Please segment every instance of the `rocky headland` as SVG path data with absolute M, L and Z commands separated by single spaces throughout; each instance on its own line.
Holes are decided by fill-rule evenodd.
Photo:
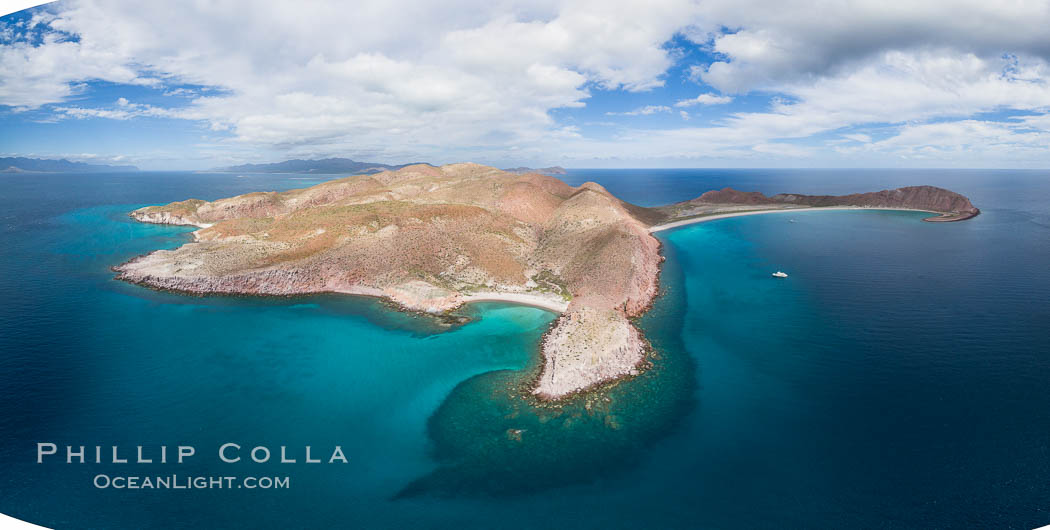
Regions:
M 285 295 L 332 292 L 384 297 L 409 310 L 442 313 L 475 300 L 501 300 L 540 306 L 560 313 L 540 345 L 544 364 L 531 392 L 542 399 L 555 399 L 636 373 L 644 367 L 648 344 L 631 319 L 644 313 L 657 294 L 661 255 L 652 231 L 720 216 L 784 210 L 839 207 L 909 209 L 936 213 L 930 220 L 955 221 L 979 214 L 967 198 L 944 189 L 922 186 L 845 196 L 765 195 L 728 189 L 709 192 L 693 200 L 658 208 L 643 208 L 620 200 L 592 181 L 574 188 L 551 176 L 534 173 L 514 173 L 475 164 L 454 164 L 438 167 L 420 164 L 389 171 L 334 180 L 308 188 L 283 192 L 252 193 L 210 202 L 194 199 L 136 210 L 129 215 L 142 222 L 197 226 L 193 241 L 173 250 L 159 250 L 114 267 L 119 279 L 152 287 L 191 293 Z
M 807 208 L 893 209 L 925 211 L 935 214 L 922 220 L 930 222 L 948 222 L 966 220 L 981 213 L 965 196 L 935 186 L 910 186 L 891 190 L 836 196 L 826 195 L 779 194 L 768 197 L 759 192 L 743 192 L 728 188 L 706 192 L 698 198 L 655 209 L 666 215 L 669 221 L 677 226 L 692 218 L 736 212 Z

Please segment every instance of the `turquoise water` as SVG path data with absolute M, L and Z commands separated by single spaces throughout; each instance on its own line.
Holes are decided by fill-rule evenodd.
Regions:
M 726 184 L 765 191 L 850 192 L 909 183 L 940 184 L 967 194 L 985 213 L 969 223 L 931 224 L 909 212 L 818 212 L 746 217 L 695 225 L 660 234 L 667 260 L 661 279 L 663 294 L 640 323 L 657 350 L 651 371 L 599 394 L 544 408 L 520 397 L 535 368 L 534 348 L 554 315 L 534 308 L 477 303 L 464 310 L 473 320 L 455 328 L 391 310 L 374 299 L 334 296 L 289 298 L 187 297 L 114 282 L 109 267 L 146 251 L 183 244 L 188 229 L 131 223 L 124 214 L 138 205 L 313 184 L 281 175 L 232 176 L 181 173 L 4 176 L 0 210 L 0 466 L 0 512 L 47 525 L 65 527 L 231 526 L 281 527 L 294 524 L 378 527 L 605 527 L 1031 527 L 1050 522 L 1050 413 L 1044 388 L 1050 376 L 1046 331 L 1050 322 L 1050 188 L 1046 174 L 1035 172 L 819 172 L 775 171 L 598 170 L 571 172 L 568 181 L 596 180 L 628 200 L 651 204 L 681 200 Z M 35 464 L 37 441 L 79 445 L 195 445 L 200 457 L 184 465 Z M 290 476 L 289 490 L 97 490 L 90 485 L 96 473 Z M 220 464 L 212 453 L 229 440 L 247 446 L 312 446 L 326 456 L 339 443 L 349 464 Z M 768 277 L 777 268 L 791 273 L 785 281 Z

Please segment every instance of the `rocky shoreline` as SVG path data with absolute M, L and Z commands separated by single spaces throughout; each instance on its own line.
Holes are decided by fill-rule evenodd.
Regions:
M 379 297 L 404 310 L 443 316 L 471 301 L 494 300 L 531 305 L 560 313 L 540 343 L 540 370 L 528 393 L 539 400 L 554 401 L 639 374 L 646 366 L 648 342 L 632 320 L 646 312 L 658 294 L 662 260 L 659 241 L 650 233 L 675 226 L 728 216 L 839 207 L 920 209 L 941 214 L 940 222 L 966 219 L 980 212 L 962 196 L 939 188 L 917 187 L 848 196 L 763 195 L 726 189 L 663 208 L 643 208 L 621 201 L 593 182 L 574 188 L 553 177 L 533 173 L 515 174 L 471 163 L 438 167 L 422 165 L 332 181 L 308 188 L 280 193 L 255 193 L 209 202 L 194 199 L 136 210 L 128 215 L 142 222 L 196 226 L 194 241 L 172 250 L 159 250 L 114 267 L 119 280 L 182 293 L 280 296 L 333 293 Z

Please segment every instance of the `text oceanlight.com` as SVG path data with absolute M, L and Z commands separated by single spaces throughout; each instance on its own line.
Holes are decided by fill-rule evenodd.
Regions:
M 94 477 L 93 483 L 96 488 L 105 489 L 218 489 L 290 489 L 290 477 L 258 477 L 250 476 L 242 478 L 230 476 L 181 476 L 177 475 L 161 476 L 112 476 L 100 474 Z

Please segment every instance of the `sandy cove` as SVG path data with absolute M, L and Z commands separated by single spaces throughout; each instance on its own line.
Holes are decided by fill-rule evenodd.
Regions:
M 650 227 L 650 234 L 682 226 L 728 218 L 753 215 L 813 211 L 857 210 L 878 211 L 913 211 L 933 214 L 937 216 L 944 215 L 940 212 L 928 210 L 905 208 L 867 207 L 802 207 L 798 208 L 785 208 L 761 210 L 748 210 L 699 216 L 694 218 L 671 222 Z M 932 217 L 923 220 L 933 221 L 938 217 Z
M 484 302 L 501 302 L 538 308 L 559 314 L 565 313 L 570 303 L 562 299 L 526 293 L 488 292 L 480 292 L 467 295 L 458 295 L 450 298 L 440 303 L 417 303 L 407 302 L 403 298 L 394 296 L 388 291 L 360 286 L 355 286 L 350 288 L 333 290 L 334 293 L 382 298 L 396 303 L 406 310 L 430 313 L 439 313 L 454 310 L 467 303 Z
M 538 295 L 494 292 L 487 293 L 476 293 L 463 297 L 464 303 L 481 302 L 499 302 L 510 303 L 535 307 L 560 314 L 566 312 L 569 305 L 568 301 L 545 298 Z

